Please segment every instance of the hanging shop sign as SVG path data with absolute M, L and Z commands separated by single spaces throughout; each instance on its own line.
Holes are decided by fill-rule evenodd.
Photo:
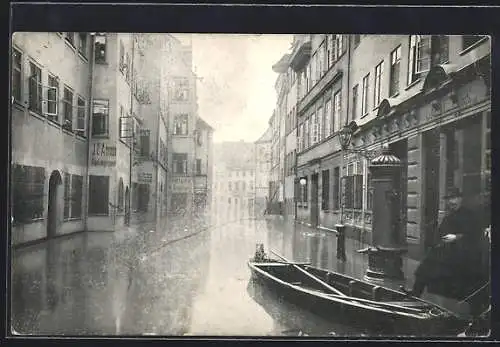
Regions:
M 110 146 L 103 142 L 93 143 L 92 154 L 92 165 L 99 166 L 116 166 L 116 146 Z

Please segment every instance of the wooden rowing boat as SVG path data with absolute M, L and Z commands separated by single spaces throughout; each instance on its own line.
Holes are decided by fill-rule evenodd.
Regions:
M 359 324 L 368 324 L 377 331 L 381 329 L 389 334 L 408 335 L 436 335 L 455 336 L 468 323 L 464 319 L 444 308 L 416 297 L 394 290 L 360 280 L 341 274 L 317 268 L 302 263 L 293 263 L 278 255 L 283 260 L 278 260 L 260 257 L 256 262 L 254 258 L 248 262 L 253 278 L 272 288 L 278 293 L 293 302 L 315 313 L 338 320 L 340 318 Z

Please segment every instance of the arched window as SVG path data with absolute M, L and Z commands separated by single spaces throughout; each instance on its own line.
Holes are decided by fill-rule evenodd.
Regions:
M 123 180 L 121 177 L 119 181 L 118 194 L 118 206 L 121 208 L 125 207 L 124 206 L 124 187 Z

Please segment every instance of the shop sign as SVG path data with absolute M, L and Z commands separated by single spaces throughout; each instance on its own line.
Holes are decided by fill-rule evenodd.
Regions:
M 148 172 L 140 172 L 138 176 L 138 181 L 141 183 L 152 183 L 152 173 Z
M 191 192 L 193 185 L 192 178 L 188 177 L 173 177 L 172 182 L 174 192 Z
M 116 146 L 110 146 L 103 142 L 93 143 L 92 154 L 92 165 L 101 166 L 116 166 Z

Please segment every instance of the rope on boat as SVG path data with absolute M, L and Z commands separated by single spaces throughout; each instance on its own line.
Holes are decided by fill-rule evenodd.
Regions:
M 476 290 L 471 294 L 462 300 L 458 303 L 461 304 L 465 302 L 476 295 L 482 290 L 487 287 L 490 283 L 490 281 L 487 281 L 485 284 Z

